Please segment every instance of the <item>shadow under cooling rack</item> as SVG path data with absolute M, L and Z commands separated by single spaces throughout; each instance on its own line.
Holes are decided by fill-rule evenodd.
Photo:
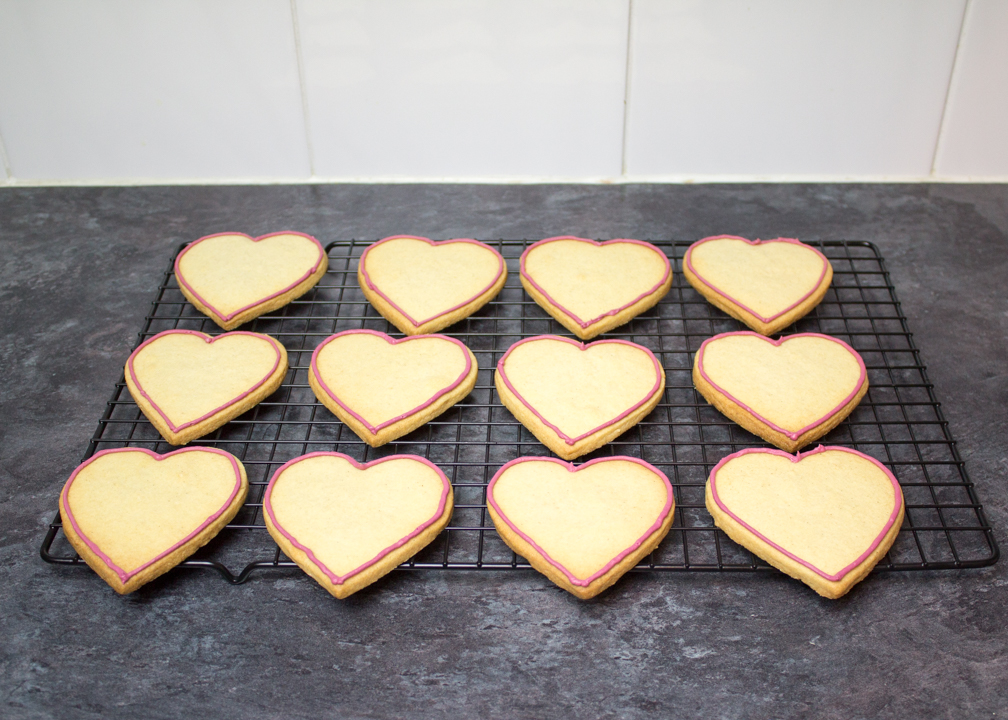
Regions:
M 510 345 L 524 337 L 548 333 L 569 336 L 568 332 L 526 296 L 518 279 L 518 259 L 531 240 L 489 241 L 508 260 L 508 281 L 498 297 L 472 316 L 442 331 L 464 342 L 475 354 L 480 368 L 475 390 L 445 414 L 397 441 L 377 449 L 368 447 L 316 400 L 306 378 L 312 350 L 326 337 L 341 330 L 367 328 L 398 334 L 365 300 L 356 281 L 357 260 L 369 241 L 350 240 L 328 244 L 329 270 L 317 286 L 302 298 L 243 327 L 278 338 L 287 348 L 291 367 L 280 389 L 253 409 L 193 444 L 220 448 L 237 456 L 247 469 L 251 489 L 243 509 L 218 536 L 180 566 L 215 569 L 232 583 L 244 582 L 256 569 L 297 567 L 281 553 L 264 528 L 261 499 L 269 478 L 284 462 L 308 452 L 337 450 L 363 462 L 399 452 L 424 456 L 442 468 L 454 485 L 456 508 L 450 526 L 402 569 L 508 569 L 529 567 L 499 539 L 486 510 L 486 484 L 503 464 L 522 455 L 549 455 L 545 448 L 501 405 L 493 385 L 493 368 Z M 821 332 L 844 340 L 862 355 L 868 371 L 870 391 L 853 413 L 820 442 L 850 447 L 877 458 L 893 471 L 902 486 L 906 505 L 905 521 L 895 543 L 875 570 L 956 569 L 994 564 L 998 548 L 943 416 L 877 247 L 867 242 L 829 241 L 815 244 L 829 258 L 834 270 L 833 283 L 821 305 L 782 333 Z M 704 506 L 704 484 L 715 463 L 742 448 L 768 446 L 711 408 L 695 390 L 691 378 L 693 353 L 713 334 L 745 328 L 704 300 L 682 279 L 682 257 L 689 243 L 652 241 L 674 261 L 675 274 L 671 291 L 657 306 L 605 336 L 626 339 L 651 349 L 662 363 L 668 380 L 663 400 L 642 422 L 611 443 L 578 461 L 618 454 L 639 457 L 663 470 L 673 484 L 676 499 L 675 522 L 666 540 L 635 569 L 642 571 L 762 571 L 769 566 L 718 531 Z M 113 447 L 144 447 L 164 454 L 172 449 L 141 414 L 120 377 L 84 456 Z M 221 330 L 186 301 L 179 290 L 169 262 L 137 344 L 166 329 L 185 328 L 218 335 Z M 42 543 L 42 558 L 56 564 L 83 564 L 63 535 L 58 514 Z

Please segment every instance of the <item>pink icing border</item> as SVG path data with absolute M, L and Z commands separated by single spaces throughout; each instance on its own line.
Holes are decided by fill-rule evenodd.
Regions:
M 776 449 L 758 448 L 748 448 L 730 455 L 721 460 L 713 469 L 710 476 L 711 493 L 715 502 L 720 509 L 758 538 L 778 551 L 829 581 L 838 581 L 859 565 L 875 550 L 892 527 L 904 502 L 899 483 L 891 471 L 876 459 L 852 449 L 838 446 L 819 446 L 813 450 L 795 455 Z M 719 469 L 733 459 L 750 453 L 771 454 L 787 457 L 793 463 L 798 463 L 805 457 L 828 451 L 841 451 L 856 455 L 870 461 L 882 470 L 893 484 L 895 503 L 889 519 L 878 536 L 860 556 L 836 574 L 830 575 L 775 543 L 756 530 L 727 508 L 718 496 L 716 486 L 716 476 Z
M 325 250 L 317 239 L 304 233 L 293 231 L 280 231 L 256 237 L 237 232 L 224 232 L 208 235 L 200 238 L 187 245 L 177 256 L 174 265 L 174 271 L 177 281 L 181 284 L 218 318 L 225 322 L 252 308 L 256 307 L 272 299 L 289 291 L 307 279 L 316 272 L 325 256 Z M 280 235 L 294 235 L 303 237 L 310 240 L 318 247 L 320 254 L 313 267 L 292 284 L 255 302 L 241 308 L 231 313 L 224 315 L 197 292 L 185 279 L 180 270 L 180 262 L 182 258 L 188 251 L 201 242 L 214 238 L 224 236 L 240 236 L 256 242 Z
M 662 375 L 661 366 L 654 354 L 647 348 L 627 341 L 615 339 L 600 340 L 587 345 L 564 337 L 549 335 L 540 335 L 521 340 L 510 346 L 498 363 L 496 370 L 501 377 L 505 385 L 516 398 L 545 425 L 551 429 L 568 445 L 574 445 L 579 441 L 596 433 L 603 429 L 619 422 L 650 400 L 661 387 L 662 383 Z M 507 377 L 504 367 L 506 360 L 517 347 L 527 342 L 540 341 L 545 339 L 556 340 L 577 346 L 583 351 L 597 345 L 613 343 L 627 345 L 642 350 L 648 354 L 652 360 L 656 371 L 656 379 L 651 391 L 641 400 L 611 420 L 573 439 L 564 433 L 556 426 L 547 421 L 513 386 Z
M 346 580 L 370 567 L 394 550 L 402 546 L 429 527 L 441 517 L 444 512 L 451 484 L 441 469 L 430 461 L 418 456 L 403 454 L 392 455 L 362 464 L 342 453 L 334 452 L 314 452 L 289 460 L 275 472 L 268 485 L 263 498 L 263 506 L 274 526 L 293 545 L 305 553 L 310 559 L 330 580 L 335 585 L 342 585 Z M 376 465 L 396 459 L 407 459 L 420 462 L 434 469 L 443 481 L 443 488 L 439 505 L 434 515 L 410 533 L 392 545 L 380 551 L 375 557 L 353 570 L 342 576 L 338 576 L 317 558 L 311 549 L 299 542 L 276 521 L 271 502 L 271 496 L 273 488 L 283 472 L 292 465 L 317 456 L 326 456 L 337 457 L 347 461 L 357 469 L 364 470 Z
M 241 473 L 236 458 L 222 449 L 203 447 L 191 447 L 181 449 L 161 455 L 144 448 L 116 448 L 100 451 L 81 464 L 75 469 L 66 483 L 62 492 L 63 504 L 71 524 L 75 532 L 94 554 L 98 556 L 108 567 L 116 573 L 122 584 L 148 567 L 167 556 L 199 534 L 220 517 L 234 500 L 241 488 Z M 235 488 L 225 504 L 191 533 L 151 560 L 130 572 L 126 572 L 116 565 L 80 528 L 71 509 L 68 496 L 70 487 L 80 472 L 91 463 L 106 455 L 123 452 L 142 452 L 154 458 L 158 462 L 181 453 L 192 452 L 206 452 L 226 456 L 230 461 L 236 477 Z
M 702 377 L 718 391 L 734 403 L 774 430 L 783 434 L 792 440 L 796 440 L 806 432 L 826 422 L 844 408 L 859 393 L 867 378 L 866 367 L 859 353 L 842 340 L 819 333 L 801 333 L 782 337 L 775 341 L 758 333 L 749 331 L 735 331 L 719 334 L 704 341 L 697 353 L 697 367 Z M 860 376 L 856 387 L 834 408 L 821 418 L 797 431 L 788 431 L 762 416 L 750 407 L 736 398 L 714 382 L 705 371 L 703 365 L 703 357 L 705 349 L 708 344 L 721 338 L 740 335 L 755 337 L 779 347 L 785 342 L 802 337 L 816 337 L 832 341 L 842 346 L 854 356 L 860 368 Z
M 487 486 L 487 501 L 508 526 L 513 531 L 529 544 L 548 562 L 563 573 L 572 585 L 585 587 L 604 575 L 630 554 L 636 550 L 655 532 L 660 528 L 662 523 L 671 511 L 674 497 L 672 486 L 666 475 L 655 467 L 640 459 L 627 456 L 615 456 L 593 459 L 576 468 L 571 463 L 548 457 L 521 457 L 507 463 L 499 469 Z M 665 505 L 658 518 L 643 535 L 630 546 L 604 565 L 601 569 L 585 579 L 577 578 L 564 566 L 553 558 L 529 536 L 516 527 L 497 504 L 493 491 L 498 480 L 508 468 L 516 464 L 526 462 L 549 462 L 559 464 L 567 468 L 568 472 L 575 473 L 591 465 L 612 461 L 629 461 L 642 466 L 659 476 L 667 487 L 667 497 Z
M 829 262 L 825 255 L 815 248 L 796 239 L 790 238 L 778 238 L 770 240 L 759 240 L 751 241 L 743 237 L 730 235 L 718 235 L 703 238 L 692 244 L 687 250 L 684 257 L 684 262 L 697 279 L 713 291 L 763 322 L 768 323 L 782 316 L 796 307 L 809 298 L 817 289 L 825 276 Z M 824 262 L 823 269 L 814 287 L 797 301 L 780 312 L 769 318 L 765 318 L 715 286 L 698 273 L 692 264 L 691 257 L 693 249 L 703 243 L 720 239 L 726 239 L 741 240 L 750 245 L 759 245 L 768 243 L 781 242 L 800 245 L 816 253 Z
M 342 332 L 332 335 L 323 341 L 313 352 L 310 364 L 314 377 L 332 400 L 374 434 L 391 425 L 413 415 L 430 406 L 440 398 L 460 385 L 470 373 L 472 366 L 472 359 L 466 346 L 460 340 L 439 334 L 427 334 L 395 339 L 384 333 L 366 329 L 357 329 Z M 465 359 L 465 368 L 458 378 L 422 404 L 411 410 L 395 417 L 376 426 L 372 425 L 338 398 L 322 378 L 317 367 L 317 358 L 320 352 L 326 345 L 340 337 L 355 334 L 368 334 L 380 337 L 393 346 L 415 340 L 436 338 L 454 343 L 462 349 Z
M 157 412 L 174 433 L 197 424 L 240 402 L 264 384 L 273 374 L 279 366 L 281 357 L 278 341 L 269 336 L 258 333 L 243 331 L 234 331 L 215 336 L 196 331 L 180 329 L 173 329 L 164 331 L 147 340 L 131 353 L 127 361 L 127 368 L 134 383 L 140 393 Z M 188 334 L 203 337 L 209 345 L 221 338 L 237 335 L 248 335 L 269 340 L 276 351 L 276 360 L 272 368 L 264 377 L 252 387 L 239 395 L 231 401 L 194 420 L 176 426 L 165 413 L 144 390 L 135 373 L 133 365 L 134 359 L 145 347 L 162 337 L 170 334 Z
M 421 236 L 401 235 L 394 235 L 382 239 L 374 243 L 364 250 L 359 261 L 360 270 L 368 287 L 376 293 L 415 327 L 418 327 L 435 319 L 460 309 L 485 293 L 497 283 L 505 271 L 505 263 L 503 257 L 488 244 L 468 238 L 451 239 L 437 242 Z M 457 243 L 465 243 L 478 245 L 487 249 L 497 256 L 499 263 L 499 269 L 493 280 L 475 295 L 461 303 L 419 322 L 415 320 L 393 301 L 374 284 L 366 270 L 366 257 L 372 249 L 383 243 L 399 239 L 408 239 L 424 241 L 432 246 L 438 246 Z
M 668 279 L 672 271 L 670 261 L 664 253 L 652 244 L 638 240 L 622 238 L 599 242 L 590 239 L 573 236 L 557 236 L 538 241 L 525 250 L 520 259 L 520 275 L 535 287 L 552 304 L 577 323 L 583 328 L 591 326 L 604 318 L 618 314 L 658 290 Z M 544 244 L 561 240 L 570 240 L 590 243 L 600 247 L 614 243 L 629 243 L 643 246 L 652 250 L 664 261 L 666 270 L 662 278 L 657 284 L 628 303 L 607 312 L 589 321 L 581 320 L 578 316 L 558 302 L 526 272 L 526 258 L 537 247 Z

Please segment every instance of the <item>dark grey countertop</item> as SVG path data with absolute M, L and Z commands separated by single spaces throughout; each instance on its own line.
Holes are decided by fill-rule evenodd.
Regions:
M 397 185 L 87 188 L 0 188 L 0 414 L 0 716 L 13 718 L 324 717 L 830 717 L 1006 717 L 1008 710 L 1008 562 L 978 570 L 889 573 L 872 576 L 841 601 L 827 601 L 779 573 L 635 575 L 596 601 L 583 604 L 531 570 L 493 574 L 466 572 L 397 573 L 342 603 L 295 571 L 263 573 L 235 588 L 210 572 L 178 571 L 129 597 L 118 597 L 89 570 L 45 565 L 37 552 L 63 483 L 80 459 L 142 322 L 168 259 L 179 244 L 216 231 L 237 230 L 255 235 L 290 227 L 323 240 L 378 237 L 405 232 L 433 237 L 538 238 L 567 232 L 584 236 L 693 239 L 721 231 L 750 237 L 869 240 L 880 247 L 950 426 L 998 540 L 1004 545 L 1008 513 L 1008 185 L 914 185 Z

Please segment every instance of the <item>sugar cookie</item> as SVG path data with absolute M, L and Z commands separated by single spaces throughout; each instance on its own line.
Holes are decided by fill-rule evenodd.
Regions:
M 244 467 L 234 456 L 218 449 L 193 447 L 159 455 L 143 448 L 122 448 L 100 451 L 76 468 L 66 483 L 60 496 L 60 513 L 66 537 L 82 559 L 118 593 L 127 594 L 171 569 L 209 541 L 236 515 L 246 497 L 248 484 Z
M 143 413 L 167 441 L 174 445 L 182 445 L 207 434 L 250 409 L 274 392 L 282 383 L 288 367 L 286 350 L 280 342 L 268 336 L 256 333 L 237 331 L 213 337 L 196 331 L 175 329 L 162 332 L 144 342 L 129 356 L 125 368 L 126 383 L 131 395 Z
M 381 315 L 407 335 L 418 335 L 431 333 L 453 324 L 477 311 L 496 296 L 506 281 L 507 270 L 503 257 L 490 246 L 472 239 L 457 239 L 435 242 L 426 238 L 404 235 L 388 237 L 369 246 L 362 255 L 358 267 L 358 281 L 365 296 Z
M 765 336 L 774 334 L 802 317 L 821 302 L 832 280 L 833 270 L 827 258 L 818 250 L 795 239 L 782 238 L 752 241 L 736 236 L 723 235 L 704 238 L 694 243 L 687 249 L 683 263 L 683 273 L 689 283 L 712 304 Z
M 665 475 L 650 464 L 635 458 L 617 456 L 592 460 L 578 467 L 552 458 L 519 458 L 508 463 L 495 474 L 487 489 L 487 507 L 496 528 L 506 544 L 557 585 L 582 599 L 591 598 L 606 589 L 657 547 L 671 527 L 675 505 L 672 487 Z
M 746 331 L 720 334 L 703 342 L 694 359 L 693 380 L 698 391 L 721 412 L 746 429 L 782 449 L 792 453 L 828 433 L 853 411 L 868 390 L 868 378 L 863 360 L 853 348 L 838 339 L 815 333 L 796 334 L 774 341 L 756 333 Z
M 810 452 L 793 456 L 778 450 L 750 448 L 725 457 L 714 467 L 706 486 L 706 505 L 716 523 L 729 537 L 790 576 L 805 583 L 822 596 L 833 599 L 841 597 L 866 576 L 891 547 L 900 528 L 904 514 L 903 495 L 895 476 L 876 459 L 847 448 L 820 446 Z
M 261 315 L 282 307 L 314 287 L 325 273 L 328 265 L 327 255 L 318 240 L 303 233 L 284 231 L 253 238 L 242 233 L 219 233 L 201 238 L 188 245 L 177 256 L 174 267 L 180 290 L 193 305 L 225 330 L 230 330 Z
M 586 345 L 563 337 L 544 335 L 521 340 L 510 347 L 498 363 L 495 378 L 495 386 L 505 407 L 548 448 L 566 460 L 577 458 L 613 440 L 645 417 L 660 402 L 665 386 L 665 373 L 654 354 L 646 348 L 621 340 L 602 340 Z
M 369 445 L 378 447 L 408 433 L 441 414 L 471 392 L 476 382 L 478 368 L 475 356 L 458 340 L 442 335 L 421 335 L 396 340 L 383 333 L 369 330 L 350 330 L 329 337 L 315 349 L 311 360 L 309 383 L 317 398 Z
M 601 242 L 570 236 L 546 238 L 531 245 L 520 257 L 520 278 L 523 286 L 530 296 L 554 318 L 583 341 L 623 324 L 657 304 L 667 293 L 672 284 L 672 269 L 668 258 L 655 246 L 638 240 L 618 239 Z
M 332 452 L 316 452 L 293 459 L 277 470 L 270 481 L 263 499 L 264 518 L 269 532 L 285 554 L 334 596 L 342 599 L 379 579 L 430 543 L 449 522 L 453 508 L 452 484 L 438 467 L 424 458 L 408 455 L 392 455 L 363 465 L 343 454 Z

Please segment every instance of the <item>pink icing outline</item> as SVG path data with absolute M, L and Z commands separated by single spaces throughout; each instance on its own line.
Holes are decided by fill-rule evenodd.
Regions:
M 819 446 L 813 450 L 795 455 L 776 449 L 758 448 L 748 448 L 730 455 L 721 460 L 713 469 L 710 476 L 711 493 L 715 502 L 720 509 L 758 538 L 791 559 L 806 567 L 825 579 L 834 582 L 838 581 L 859 565 L 875 550 L 892 527 L 903 505 L 903 498 L 899 483 L 891 471 L 876 459 L 852 449 L 838 446 Z M 775 543 L 756 530 L 727 508 L 718 496 L 716 486 L 716 475 L 719 469 L 731 460 L 750 453 L 771 454 L 787 457 L 793 463 L 798 463 L 802 458 L 828 451 L 841 451 L 856 455 L 870 461 L 882 470 L 893 484 L 895 503 L 889 519 L 878 536 L 860 556 L 836 574 L 830 575 Z
M 232 232 L 224 232 L 208 235 L 200 238 L 187 245 L 177 256 L 174 265 L 174 271 L 177 281 L 184 286 L 216 317 L 226 322 L 241 314 L 289 291 L 303 282 L 316 272 L 325 256 L 325 250 L 317 239 L 304 233 L 293 231 L 280 231 L 256 237 L 250 236 L 244 233 Z M 197 292 L 185 279 L 180 270 L 180 261 L 187 252 L 201 242 L 214 238 L 224 236 L 240 236 L 256 242 L 280 235 L 296 235 L 310 240 L 318 247 L 320 254 L 313 267 L 292 284 L 257 301 L 228 314 L 224 315 Z
M 806 432 L 821 425 L 838 413 L 859 393 L 867 378 L 866 367 L 859 353 L 842 340 L 819 333 L 801 333 L 782 337 L 775 341 L 758 333 L 749 331 L 735 331 L 719 334 L 704 341 L 697 352 L 697 367 L 702 377 L 720 393 L 760 421 L 774 430 L 783 434 L 794 441 Z M 703 357 L 706 346 L 713 341 L 726 337 L 739 335 L 750 336 L 769 342 L 777 347 L 792 339 L 804 337 L 816 337 L 832 341 L 842 346 L 854 356 L 860 368 L 860 375 L 856 388 L 843 399 L 841 403 L 821 418 L 797 431 L 788 431 L 767 419 L 729 393 L 710 378 L 703 366 Z
M 361 423 L 373 434 L 391 425 L 415 414 L 428 407 L 461 384 L 471 372 L 472 360 L 467 347 L 460 340 L 439 334 L 427 334 L 394 339 L 384 333 L 366 329 L 357 329 L 340 332 L 325 339 L 313 352 L 310 364 L 313 375 L 329 397 L 345 411 Z M 317 366 L 317 356 L 326 345 L 340 337 L 354 334 L 367 334 L 380 337 L 393 346 L 419 339 L 439 339 L 449 341 L 462 349 L 465 360 L 465 368 L 458 378 L 422 404 L 403 414 L 397 416 L 376 426 L 372 425 L 337 397 L 321 376 Z
M 359 261 L 359 268 L 368 287 L 377 294 L 415 327 L 419 327 L 438 318 L 451 313 L 467 305 L 488 291 L 499 281 L 505 270 L 505 263 L 501 254 L 485 243 L 469 238 L 450 239 L 436 242 L 422 236 L 397 235 L 384 238 L 374 243 L 364 250 Z M 485 248 L 497 256 L 499 263 L 499 269 L 493 280 L 475 295 L 463 302 L 422 321 L 418 322 L 409 315 L 376 286 L 371 279 L 366 269 L 366 257 L 372 249 L 383 243 L 398 239 L 409 239 L 423 241 L 434 247 L 457 243 L 475 244 Z
M 764 323 L 769 323 L 785 314 L 807 300 L 818 288 L 826 274 L 829 262 L 825 255 L 815 248 L 796 239 L 790 238 L 778 238 L 770 240 L 759 240 L 751 241 L 743 237 L 730 235 L 719 235 L 702 238 L 691 245 L 685 253 L 684 261 L 686 265 L 697 279 L 713 291 Z M 703 243 L 720 239 L 742 240 L 750 245 L 758 245 L 779 242 L 801 245 L 819 255 L 824 264 L 819 278 L 814 287 L 797 301 L 780 312 L 769 318 L 765 318 L 715 286 L 696 271 L 692 263 L 691 258 L 693 249 Z
M 587 328 L 606 317 L 615 315 L 630 307 L 656 291 L 667 281 L 672 271 L 670 261 L 664 253 L 652 244 L 638 240 L 622 238 L 599 242 L 590 239 L 573 236 L 557 236 L 538 241 L 525 250 L 520 259 L 520 276 L 526 279 L 534 287 L 554 306 L 577 323 L 582 328 Z M 652 250 L 664 261 L 666 270 L 661 280 L 654 286 L 631 301 L 613 310 L 608 311 L 589 321 L 583 321 L 574 313 L 559 303 L 526 272 L 526 258 L 537 247 L 544 244 L 561 240 L 570 240 L 590 243 L 600 247 L 615 243 L 629 243 L 643 246 Z
M 199 447 L 184 448 L 161 455 L 144 448 L 125 448 L 103 449 L 78 466 L 73 472 L 64 487 L 62 494 L 63 504 L 68 518 L 75 532 L 93 553 L 99 557 L 108 567 L 116 573 L 124 586 L 129 579 L 170 554 L 199 534 L 220 517 L 234 500 L 241 488 L 241 473 L 236 458 L 230 454 L 217 448 Z M 92 463 L 105 455 L 124 452 L 142 452 L 154 458 L 158 462 L 181 453 L 192 452 L 206 452 L 226 456 L 230 461 L 236 477 L 235 489 L 223 506 L 187 536 L 143 565 L 129 572 L 122 570 L 81 530 L 71 509 L 68 495 L 70 487 L 80 472 Z
M 263 498 L 263 508 L 268 514 L 275 528 L 293 545 L 305 553 L 309 558 L 330 580 L 335 585 L 342 585 L 346 580 L 372 566 L 392 551 L 402 546 L 417 536 L 441 517 L 444 512 L 451 484 L 441 469 L 430 461 L 418 456 L 403 454 L 392 455 L 362 464 L 345 454 L 336 452 L 314 452 L 289 460 L 275 472 L 268 485 Z M 276 521 L 271 502 L 271 496 L 273 488 L 283 472 L 292 465 L 317 456 L 337 457 L 347 461 L 357 469 L 366 471 L 370 467 L 396 459 L 407 459 L 420 462 L 434 469 L 442 480 L 443 486 L 440 502 L 434 515 L 410 533 L 392 545 L 380 551 L 375 557 L 353 570 L 342 576 L 338 576 L 317 558 L 311 549 L 299 542 Z
M 548 457 L 523 457 L 510 461 L 498 470 L 488 485 L 487 492 L 487 500 L 508 527 L 528 543 L 549 563 L 564 574 L 572 585 L 585 587 L 604 575 L 643 544 L 651 535 L 659 529 L 671 510 L 674 496 L 672 486 L 666 475 L 655 467 L 640 459 L 627 456 L 614 456 L 593 459 L 576 468 L 572 463 Z M 567 468 L 568 472 L 576 473 L 592 465 L 612 461 L 629 461 L 642 466 L 659 476 L 667 487 L 667 496 L 665 505 L 658 518 L 643 535 L 624 551 L 622 551 L 599 570 L 586 579 L 577 578 L 564 566 L 553 558 L 529 536 L 516 527 L 497 504 L 493 494 L 496 482 L 508 468 L 516 464 L 526 462 L 549 462 L 559 464 Z
M 551 335 L 540 335 L 521 340 L 510 346 L 497 365 L 497 372 L 501 377 L 505 385 L 514 396 L 545 425 L 555 432 L 568 445 L 574 445 L 579 441 L 619 422 L 649 401 L 662 386 L 662 375 L 661 366 L 654 354 L 647 348 L 627 341 L 615 339 L 599 340 L 588 345 L 563 337 Z M 604 344 L 621 344 L 630 346 L 646 352 L 652 360 L 656 371 L 656 379 L 651 391 L 641 400 L 611 420 L 573 439 L 564 433 L 556 426 L 547 421 L 514 387 L 507 377 L 504 367 L 506 360 L 517 347 L 527 342 L 540 341 L 545 339 L 557 340 L 577 346 L 583 351 L 593 346 Z
M 161 332 L 141 344 L 129 357 L 127 361 L 127 368 L 134 383 L 140 393 L 167 424 L 172 431 L 177 432 L 197 424 L 240 402 L 261 387 L 276 371 L 279 366 L 281 357 L 278 341 L 267 335 L 245 331 L 234 331 L 215 336 L 196 331 L 181 329 L 173 329 Z M 209 345 L 221 338 L 237 335 L 246 335 L 269 340 L 276 352 L 276 360 L 272 368 L 263 379 L 231 401 L 194 420 L 176 426 L 165 413 L 144 390 L 135 373 L 133 365 L 134 359 L 145 347 L 162 337 L 170 334 L 188 334 L 203 337 Z

